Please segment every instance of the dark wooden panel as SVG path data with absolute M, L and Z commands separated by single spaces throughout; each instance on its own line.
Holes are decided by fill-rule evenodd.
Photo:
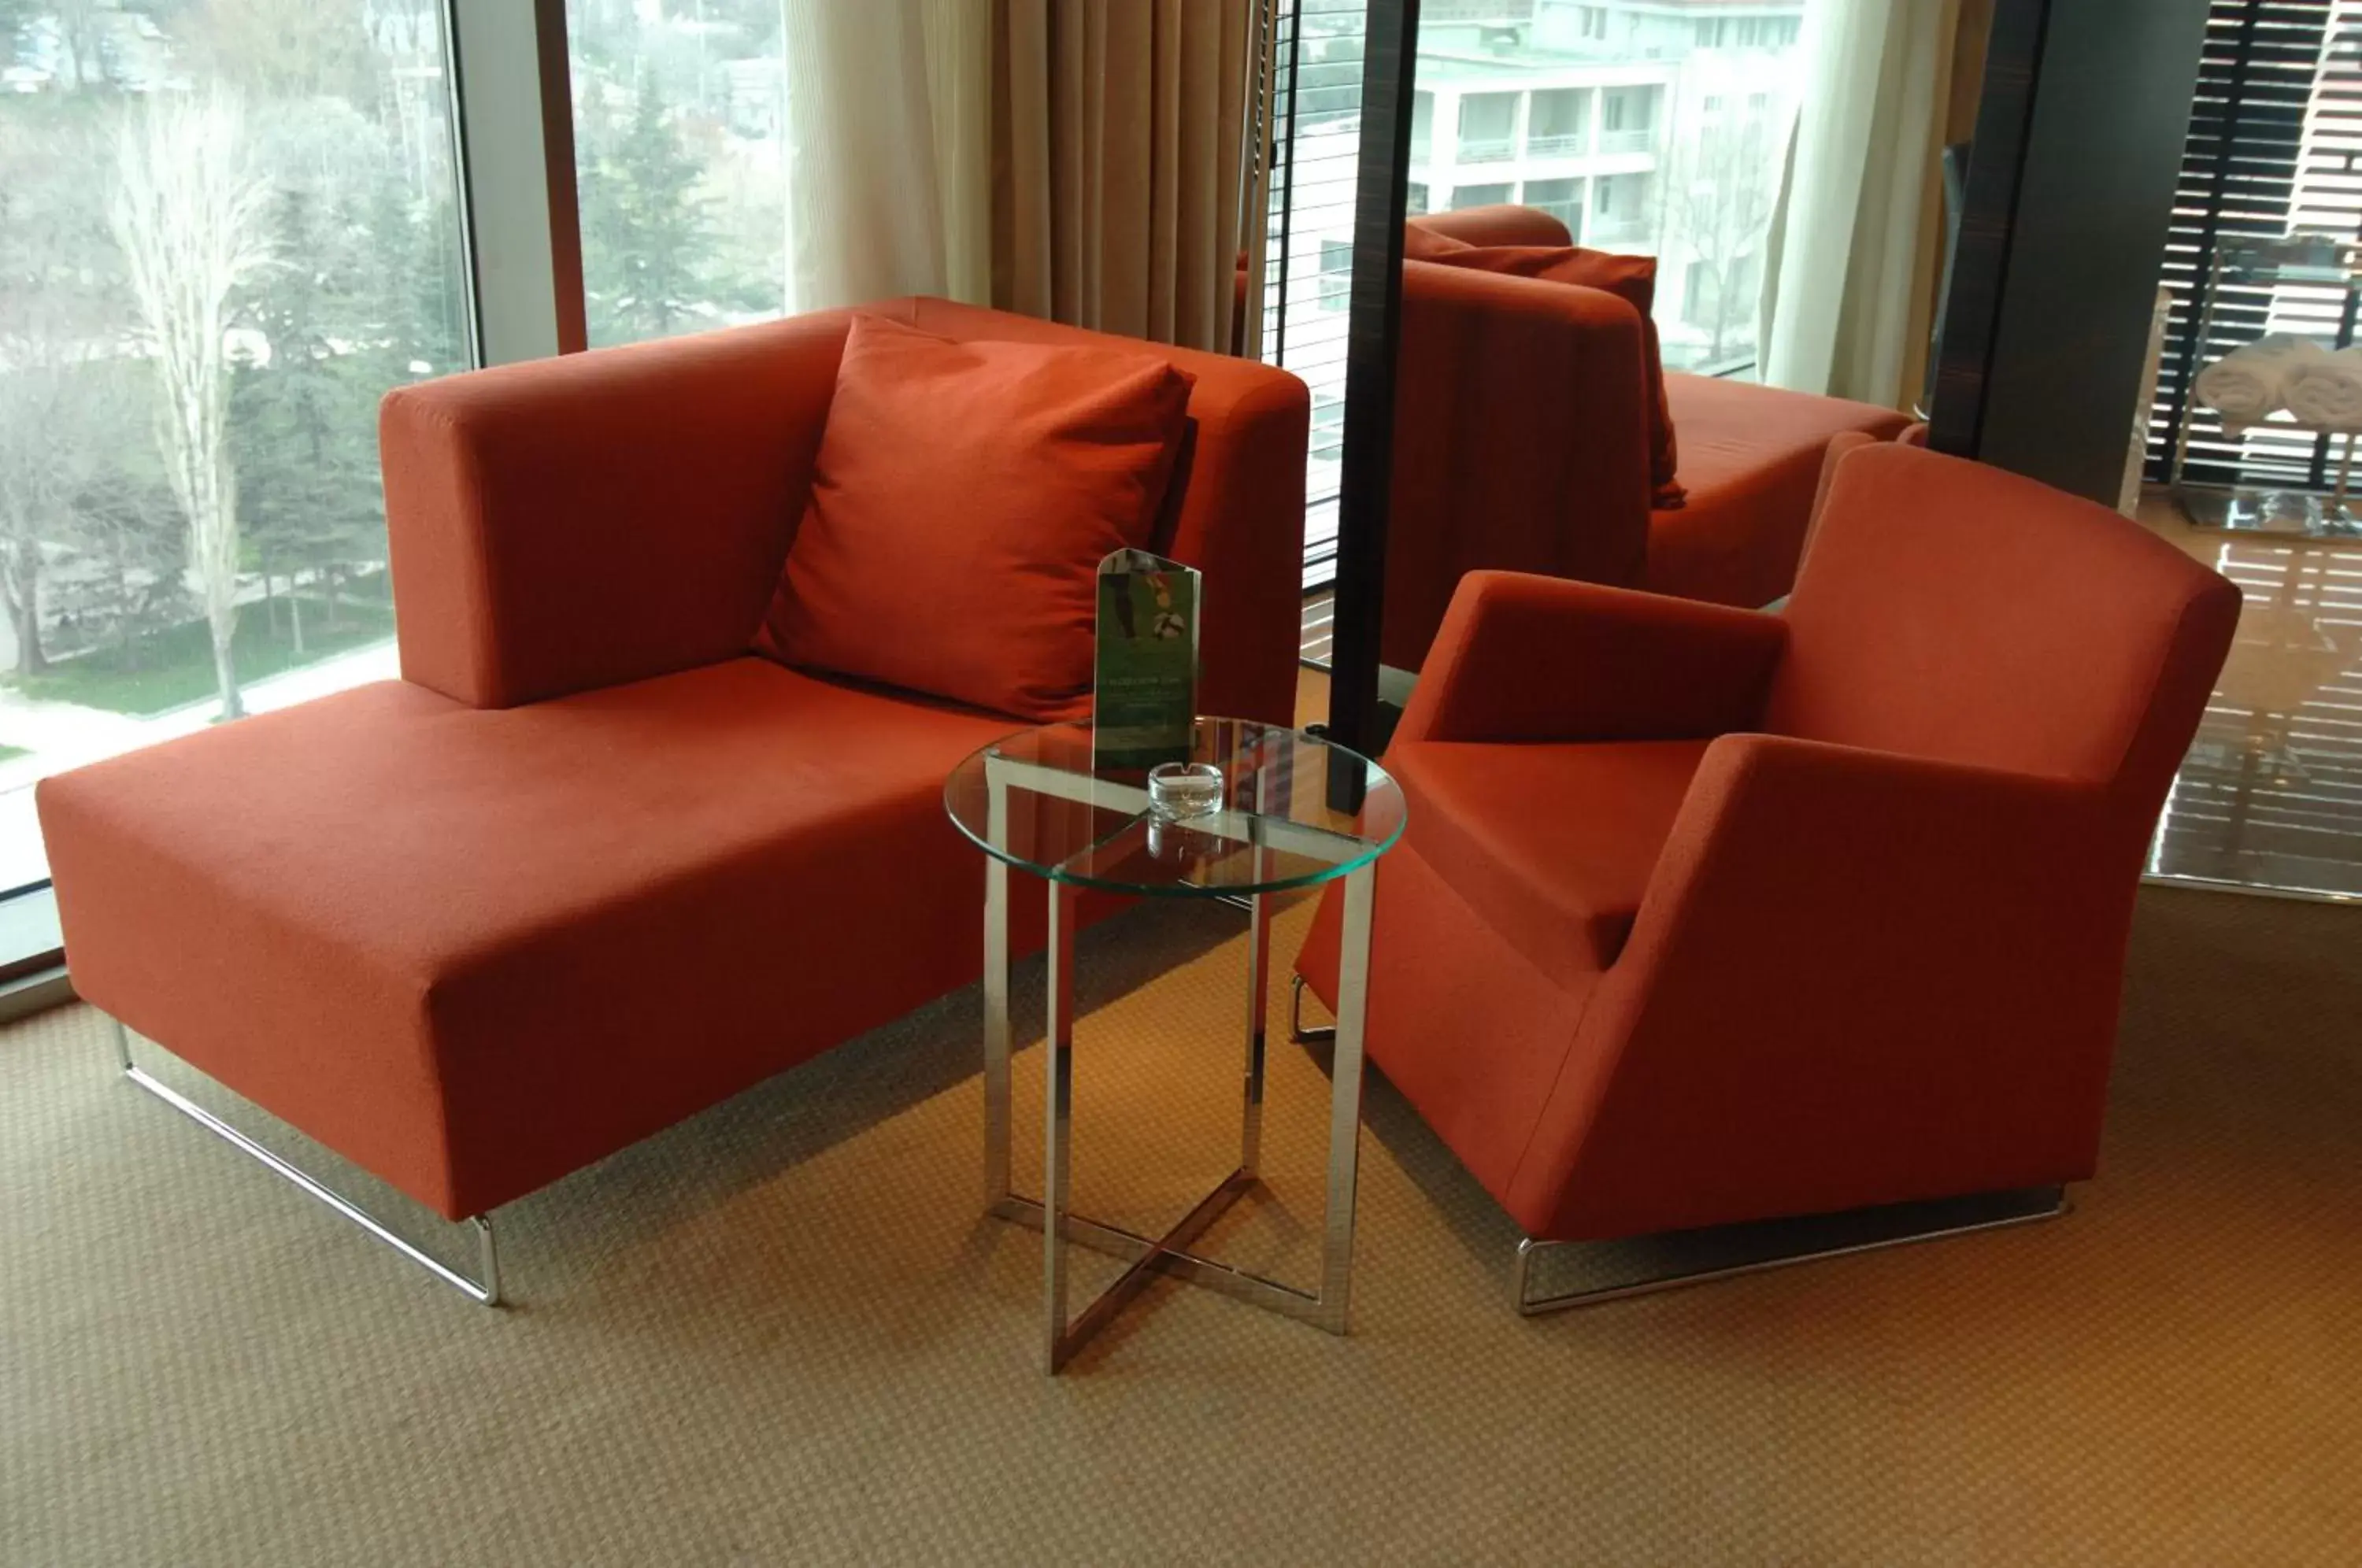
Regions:
M 1330 734 L 1346 746 L 1374 756 L 1381 739 L 1377 683 L 1392 461 L 1396 379 L 1416 54 L 1421 0 L 1371 0 L 1367 15 L 1355 233 L 1345 388 L 1346 424 L 1342 446 Z
M 1957 301 L 1945 324 L 1948 360 L 1959 330 L 1959 360 L 1939 376 L 1937 412 L 1944 446 L 2112 505 L 2120 492 L 2207 27 L 2209 0 L 2047 0 L 2033 49 L 1994 28 L 2010 70 L 2030 71 L 2031 92 L 2006 75 L 1988 83 L 1999 134 L 2023 125 L 2014 204 L 1979 205 L 2008 182 L 2005 171 L 1978 171 L 1987 155 L 1983 115 L 1970 179 L 1970 215 L 2002 231 L 1988 237 L 1982 295 Z M 2031 3 L 2005 8 L 2018 29 L 2033 19 Z M 1971 403 L 1946 404 L 1974 391 Z
M 1993 343 L 2002 304 L 2041 48 L 2051 0 L 1998 0 L 1988 36 L 1984 86 L 1979 108 L 1950 282 L 1940 331 L 1929 437 L 1931 448 L 1959 456 L 1975 457 L 1979 447 Z

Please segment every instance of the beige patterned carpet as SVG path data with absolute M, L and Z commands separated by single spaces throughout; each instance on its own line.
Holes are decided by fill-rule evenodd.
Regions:
M 1038 1238 L 980 1218 L 974 995 L 940 1004 L 503 1212 L 513 1309 L 475 1309 L 111 1076 L 98 1017 L 77 1008 L 0 1034 L 0 1564 L 986 1562 L 2124 1563 L 2354 1564 L 2362 1545 L 2362 911 L 2153 890 L 2137 937 L 2107 1166 L 2063 1222 L 1864 1256 L 1532 1321 L 1504 1303 L 1511 1228 L 1382 1083 L 1372 1086 L 1354 1335 L 1340 1341 L 1207 1293 L 1164 1284 L 1064 1379 L 1036 1371 Z M 1077 1191 L 1087 1209 L 1152 1224 L 1220 1175 L 1235 1121 L 1238 922 L 1226 911 L 1146 909 L 1086 936 Z M 1324 1084 L 1314 1057 L 1278 1048 L 1271 1114 L 1275 1196 L 1221 1233 L 1231 1253 L 1301 1271 L 1311 1257 Z

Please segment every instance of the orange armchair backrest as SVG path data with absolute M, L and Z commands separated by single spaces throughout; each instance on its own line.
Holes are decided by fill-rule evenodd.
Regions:
M 1906 446 L 1877 443 L 1845 455 L 1836 466 L 1825 511 L 1789 609 L 1791 646 L 1770 694 L 1765 727 L 1773 733 L 2126 790 L 2133 801 L 2160 799 L 2178 760 L 2176 742 L 2194 724 L 2239 609 L 2236 590 L 2164 541 L 2125 525 L 2117 513 L 1996 469 Z

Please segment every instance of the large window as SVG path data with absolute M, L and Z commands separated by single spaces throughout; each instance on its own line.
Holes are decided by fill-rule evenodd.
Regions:
M 385 389 L 470 364 L 441 6 L 429 0 L 21 0 L 0 13 L 0 889 L 46 877 L 30 789 L 40 777 L 241 714 L 298 701 L 395 671 L 374 411 Z
M 1809 0 L 1750 0 L 1743 6 L 1658 0 L 1505 0 L 1496 6 L 1429 7 L 1418 44 L 1409 201 L 1412 215 L 1518 200 L 1559 216 L 1580 244 L 1660 256 L 1655 310 L 1666 364 L 1721 375 L 1752 372 L 1763 248 L 1803 73 L 1797 45 Z M 1274 183 L 1264 342 L 1265 356 L 1305 378 L 1319 400 L 1342 397 L 1346 277 L 1352 266 L 1365 0 L 1288 0 L 1281 8 L 1279 161 Z M 1309 478 L 1307 582 L 1326 582 L 1333 560 L 1339 448 L 1333 434 L 1315 447 Z M 1695 13 L 1727 8 L 1749 15 L 1712 18 Z
M 1287 0 L 1279 12 L 1275 160 L 1268 219 L 1262 344 L 1263 358 L 1298 375 L 1313 391 L 1317 425 L 1307 471 L 1306 583 L 1317 587 L 1332 574 L 1341 469 L 1342 400 L 1350 316 L 1341 307 L 1350 293 L 1367 0 Z M 1458 124 L 1458 105 L 1424 94 L 1413 115 L 1424 115 L 1429 139 Z M 1410 200 L 1417 210 L 1448 194 L 1448 188 L 1432 193 L 1415 174 Z
M 1515 199 L 1558 215 L 1584 245 L 1660 256 L 1656 314 L 1668 365 L 1729 375 L 1752 369 L 1762 255 L 1802 72 L 1797 49 L 1808 0 L 1762 0 L 1744 6 L 1745 17 L 1683 14 L 1743 7 L 1673 6 L 1656 0 L 1541 4 L 1504 7 L 1505 24 L 1485 24 L 1438 12 L 1422 27 L 1417 69 L 1421 88 L 1436 94 L 1440 122 L 1459 127 L 1457 147 L 1440 141 L 1421 158 L 1415 176 L 1457 206 Z
M 593 346 L 647 339 L 777 316 L 788 308 L 785 59 L 780 0 L 710 0 L 664 6 L 641 0 L 568 0 L 568 25 L 587 327 Z

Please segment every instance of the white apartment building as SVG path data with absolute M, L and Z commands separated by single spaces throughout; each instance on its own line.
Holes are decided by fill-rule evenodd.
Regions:
M 1565 223 L 1577 244 L 1660 256 L 1657 317 L 1668 363 L 1719 370 L 1751 359 L 1761 249 L 1794 109 L 1804 0 L 1651 0 L 1581 4 L 1569 0 L 1475 0 L 1446 8 L 1422 30 L 1413 131 L 1411 210 L 1417 214 L 1512 201 L 1551 212 Z

